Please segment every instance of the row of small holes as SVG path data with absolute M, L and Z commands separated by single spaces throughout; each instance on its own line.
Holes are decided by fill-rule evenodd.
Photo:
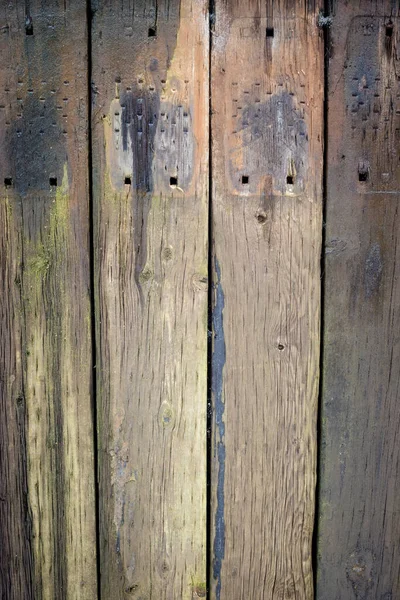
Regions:
M 359 181 L 364 182 L 368 181 L 369 177 L 368 171 L 359 171 Z M 7 189 L 13 186 L 13 179 L 6 177 L 4 180 L 4 184 Z M 170 177 L 170 187 L 177 187 L 178 181 L 177 177 Z M 57 178 L 53 177 L 49 177 L 49 183 L 51 187 L 57 187 Z M 249 185 L 249 176 L 243 174 L 242 179 L 242 185 Z M 286 182 L 289 186 L 294 184 L 294 176 L 287 176 Z M 124 181 L 125 185 L 131 185 L 131 177 L 125 177 Z
M 178 183 L 178 181 L 177 177 L 170 177 L 170 186 L 173 187 L 177 187 Z M 125 177 L 124 180 L 125 185 L 131 185 L 131 177 Z
M 289 185 L 293 185 L 294 183 L 294 177 L 290 175 L 288 175 L 286 179 L 286 183 Z M 243 175 L 242 178 L 242 185 L 248 185 L 249 183 L 249 176 L 245 175 Z
M 368 171 L 359 171 L 359 180 L 360 182 L 364 182 L 368 181 L 369 177 L 369 175 Z M 288 175 L 286 179 L 287 186 L 288 185 L 294 185 L 294 178 L 292 175 Z M 248 185 L 249 183 L 249 176 L 243 174 L 242 179 L 242 185 Z
M 25 26 L 26 35 L 33 35 L 33 26 L 31 21 L 28 21 Z M 390 22 L 386 27 L 386 37 L 392 37 L 393 31 L 393 23 Z M 148 37 L 156 37 L 157 33 L 156 27 L 150 27 L 148 30 Z M 266 27 L 266 37 L 274 37 L 274 27 Z
M 29 36 L 33 35 L 33 25 L 31 21 L 27 21 L 25 27 L 25 32 L 28 37 L 29 34 Z M 155 27 L 150 27 L 148 30 L 148 37 L 156 37 L 157 32 Z
M 7 176 L 4 180 L 4 184 L 6 188 L 10 188 L 13 187 L 13 179 L 8 177 Z M 57 178 L 53 177 L 50 177 L 49 179 L 49 183 L 51 187 L 57 187 Z

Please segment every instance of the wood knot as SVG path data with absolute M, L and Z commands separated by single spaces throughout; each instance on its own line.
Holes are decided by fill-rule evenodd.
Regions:
M 161 405 L 159 412 L 159 420 L 164 429 L 171 428 L 174 424 L 175 420 L 175 416 L 174 411 L 171 405 L 165 400 Z
M 148 281 L 153 278 L 153 273 L 151 269 L 147 267 L 143 269 L 143 270 L 140 274 L 139 279 L 140 283 L 144 283 Z
M 195 292 L 199 291 L 203 291 L 206 292 L 208 289 L 208 280 L 207 276 L 204 275 L 199 273 L 197 273 L 192 276 L 192 280 L 191 281 L 192 287 Z
M 137 592 L 139 588 L 139 584 L 131 584 L 133 585 L 128 585 L 125 589 L 125 593 L 131 595 L 132 595 Z
M 163 250 L 162 255 L 163 259 L 167 261 L 171 260 L 173 252 L 171 247 L 165 247 Z
M 259 224 L 265 224 L 267 220 L 267 216 L 265 212 L 261 211 L 260 211 L 256 214 L 256 218 Z

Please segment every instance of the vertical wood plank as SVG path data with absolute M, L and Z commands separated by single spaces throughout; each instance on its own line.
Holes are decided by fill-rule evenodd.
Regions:
M 87 35 L 85 2 L 32 1 L 28 2 L 2 2 L 0 9 L 0 184 L 1 338 L 0 383 L 1 399 L 0 440 L 1 449 L 0 480 L 0 596 L 8 600 L 70 598 L 93 600 L 97 598 L 93 447 L 91 404 L 91 329 L 89 283 L 88 146 L 87 141 Z
M 208 155 L 208 22 L 206 1 L 147 1 L 115 3 L 102 0 L 93 3 L 93 178 L 94 182 L 97 316 L 99 429 L 101 570 L 102 598 L 190 599 L 205 596 L 207 307 Z
M 400 259 L 398 243 L 400 178 L 399 157 L 400 123 L 400 24 L 398 4 L 390 1 L 349 3 L 341 0 L 331 3 L 332 25 L 330 29 L 331 47 L 328 75 L 328 135 L 324 345 L 322 410 L 322 437 L 317 599 L 322 600 L 373 599 L 388 600 L 400 597 L 399 510 L 400 468 L 399 426 L 400 422 L 398 325 L 400 316 Z
M 213 485 L 212 500 L 212 598 L 219 600 L 231 598 L 267 599 L 312 598 L 311 540 L 313 527 L 316 456 L 316 426 L 319 367 L 320 278 L 322 157 L 323 41 L 317 26 L 317 7 L 314 2 L 288 1 L 259 3 L 217 0 L 212 48 L 212 208 L 214 248 L 213 377 L 214 430 L 212 460 Z

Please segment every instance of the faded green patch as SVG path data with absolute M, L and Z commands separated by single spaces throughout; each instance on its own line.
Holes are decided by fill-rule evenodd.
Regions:
M 207 589 L 206 582 L 201 580 L 197 580 L 194 578 L 192 578 L 191 586 L 192 592 L 192 597 L 193 599 L 200 598 L 205 598 L 207 593 Z
M 50 215 L 50 237 L 56 238 L 58 230 L 61 228 L 65 231 L 69 218 L 69 186 L 68 181 L 67 164 L 64 165 L 62 184 L 57 188 L 55 200 Z
M 50 212 L 49 223 L 47 230 L 40 241 L 25 240 L 26 270 L 26 275 L 29 279 L 30 286 L 36 285 L 40 285 L 42 281 L 46 276 L 50 269 L 55 267 L 58 260 L 58 256 L 63 256 L 59 251 L 67 235 L 69 215 L 68 182 L 67 166 L 65 164 L 62 184 L 57 189 Z
M 43 279 L 48 271 L 50 266 L 51 258 L 49 250 L 43 243 L 37 243 L 35 251 L 33 254 L 27 261 L 27 267 L 29 272 L 39 279 Z

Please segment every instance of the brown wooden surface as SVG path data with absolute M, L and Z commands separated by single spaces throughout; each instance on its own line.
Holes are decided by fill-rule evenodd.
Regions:
M 323 40 L 318 4 L 313 0 L 217 0 L 210 16 L 206 0 L 91 0 L 91 11 L 79 0 L 0 2 L 0 512 L 0 597 L 5 600 L 129 600 L 192 600 L 205 597 L 208 583 L 210 600 L 313 599 L 312 538 L 314 522 L 320 335 L 320 256 L 322 232 Z M 400 8 L 392 0 L 331 0 L 328 12 L 326 215 L 320 475 L 316 539 L 317 600 L 394 600 L 400 597 L 399 450 L 399 275 L 397 251 L 400 123 Z M 207 350 L 209 225 L 211 233 L 212 288 L 211 415 L 210 510 L 207 533 Z M 91 71 L 93 215 L 89 215 L 88 130 L 89 67 Z M 94 302 L 91 306 L 89 232 L 93 216 Z M 95 503 L 94 448 L 98 444 L 99 496 Z M 96 357 L 92 356 L 91 312 L 96 316 Z M 96 511 L 98 507 L 100 555 L 96 557 Z M 96 399 L 92 392 L 91 373 L 96 358 Z M 212 160 L 208 157 L 210 105 Z M 208 199 L 209 174 L 213 185 L 210 214 Z M 101 573 L 101 590 L 97 589 L 97 558 Z M 209 67 L 209 23 L 211 27 L 211 74 Z M 98 438 L 93 433 L 93 417 L 97 416 Z M 206 560 L 210 567 L 210 582 L 206 582 Z
M 103 598 L 190 599 L 205 596 L 206 556 L 206 390 L 207 362 L 208 102 L 208 18 L 206 2 L 197 0 L 116 3 L 103 1 L 95 2 L 92 30 L 93 91 L 93 172 L 95 221 L 98 406 L 99 423 L 101 587 Z M 178 179 L 172 187 L 171 178 Z
M 1 344 L 0 367 L 0 597 L 7 600 L 78 599 L 93 600 L 97 597 L 92 414 L 91 409 L 91 337 L 90 333 L 87 105 L 87 46 L 86 9 L 83 2 L 35 2 L 2 2 L 0 6 L 0 219 L 0 326 Z M 50 186 L 49 178 L 57 178 L 57 186 Z
M 400 221 L 398 210 L 400 183 L 399 152 L 400 130 L 400 61 L 398 3 L 366 1 L 350 3 L 343 0 L 332 3 L 331 47 L 328 74 L 328 126 L 324 349 L 323 369 L 321 473 L 317 600 L 393 600 L 400 597 L 400 526 L 399 513 L 400 457 L 399 434 L 400 413 L 399 392 L 399 369 L 400 351 L 398 338 L 400 283 L 398 236 Z
M 316 422 L 319 369 L 320 277 L 322 158 L 323 40 L 317 25 L 318 6 L 311 2 L 227 2 L 216 0 L 215 29 L 212 38 L 212 209 L 214 285 L 213 395 L 214 421 L 212 463 L 212 599 L 241 598 L 256 600 L 294 598 L 311 600 L 313 595 L 311 551 L 314 510 L 316 455 Z

